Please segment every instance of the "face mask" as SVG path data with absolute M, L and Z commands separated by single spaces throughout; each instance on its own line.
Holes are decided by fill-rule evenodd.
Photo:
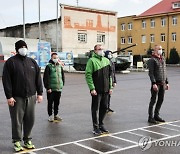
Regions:
M 27 52 L 28 52 L 27 48 L 20 48 L 18 51 L 20 55 L 25 56 L 26 56 Z
M 98 50 L 98 53 L 96 53 L 100 56 L 104 56 L 104 51 L 102 50 Z
M 108 56 L 108 59 L 112 59 L 113 57 L 110 53 Z
M 58 59 L 52 59 L 53 62 L 56 63 L 58 62 Z
M 158 49 L 158 54 L 161 55 L 162 55 L 162 49 L 160 49 L 159 51 Z

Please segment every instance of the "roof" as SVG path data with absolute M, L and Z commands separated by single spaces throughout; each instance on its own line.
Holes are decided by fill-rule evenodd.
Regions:
M 141 17 L 154 15 L 163 14 L 176 12 L 180 12 L 180 8 L 174 9 L 172 8 L 172 4 L 175 2 L 180 2 L 180 0 L 162 0 L 162 1 L 152 7 L 144 12 L 137 17 Z

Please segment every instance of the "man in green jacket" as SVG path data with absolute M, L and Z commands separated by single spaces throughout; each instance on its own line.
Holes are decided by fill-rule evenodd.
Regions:
M 96 135 L 100 135 L 104 133 L 108 133 L 109 132 L 104 126 L 103 120 L 104 120 L 106 114 L 107 108 L 108 97 L 112 92 L 112 87 L 111 70 L 110 61 L 106 58 L 104 56 L 104 52 L 101 45 L 98 44 L 94 46 L 94 53 L 93 53 L 91 58 L 88 61 L 86 67 L 85 75 L 88 86 L 90 90 L 90 93 L 92 97 L 91 111 L 92 115 L 93 129 L 93 133 Z M 99 112 L 99 118 L 98 115 L 97 115 Z
M 43 79 L 44 85 L 47 91 L 48 109 L 49 121 L 52 122 L 55 120 L 61 121 L 62 120 L 58 114 L 59 107 L 61 94 L 62 89 L 64 85 L 65 80 L 64 76 L 64 72 L 62 67 L 58 61 L 59 60 L 58 57 L 57 53 L 52 53 L 51 58 L 51 59 L 45 69 Z M 53 110 L 54 112 L 54 117 L 53 114 Z

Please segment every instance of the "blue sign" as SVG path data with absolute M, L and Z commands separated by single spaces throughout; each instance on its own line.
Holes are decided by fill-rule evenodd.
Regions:
M 71 52 L 58 52 L 58 56 L 61 62 L 62 61 L 63 62 L 65 66 L 73 65 L 73 53 Z
M 27 56 L 35 60 L 39 66 L 39 55 L 37 51 L 35 52 L 28 52 L 28 55 Z
M 38 45 L 38 50 L 39 58 L 38 56 L 39 60 L 39 66 L 43 68 L 45 68 L 45 67 L 48 63 L 51 57 L 50 53 L 51 55 L 51 47 L 49 42 L 39 42 Z

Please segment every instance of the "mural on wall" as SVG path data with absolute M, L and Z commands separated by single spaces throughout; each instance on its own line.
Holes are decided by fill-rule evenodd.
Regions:
M 93 26 L 93 20 L 91 19 L 86 19 L 86 25 L 84 26 L 85 25 L 81 25 L 78 23 L 74 23 L 74 24 L 72 27 L 71 18 L 70 16 L 64 16 L 64 28 L 80 29 L 85 30 L 91 30 L 102 31 L 115 32 L 116 26 L 103 27 L 102 24 L 101 20 L 101 16 L 99 15 L 97 15 L 97 21 L 96 26 Z

